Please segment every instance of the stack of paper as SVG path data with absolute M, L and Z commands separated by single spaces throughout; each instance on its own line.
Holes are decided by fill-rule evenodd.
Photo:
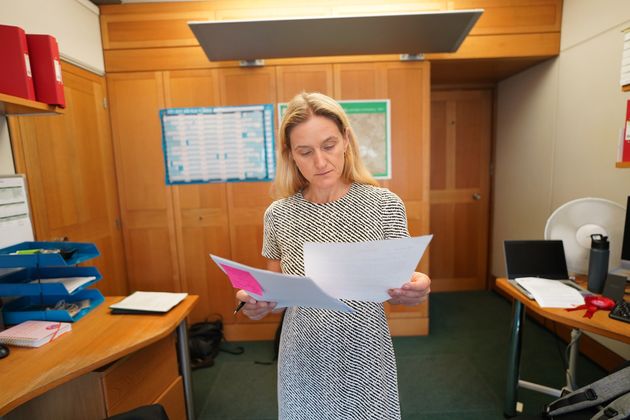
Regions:
M 351 312 L 351 308 L 339 299 L 381 302 L 390 299 L 387 289 L 398 288 L 409 281 L 419 261 L 431 240 L 432 234 L 427 236 L 355 243 L 304 243 L 304 257 L 305 277 L 287 275 L 254 268 L 212 255 L 209 255 L 226 274 L 234 287 L 245 290 L 257 300 L 277 302 L 277 308 L 292 306 L 310 307 Z
M 524 278 L 515 278 L 516 282 L 532 294 L 540 307 L 559 308 L 570 308 L 579 306 L 584 304 L 584 298 L 577 290 L 557 280 L 552 280 L 540 278 L 528 277 Z
M 0 332 L 0 343 L 18 346 L 33 347 L 39 347 L 57 338 L 63 334 L 71 330 L 71 324 L 63 322 L 42 321 L 31 320 L 22 323 Z
M 175 306 L 185 299 L 188 294 L 184 293 L 156 292 L 147 292 L 137 291 L 119 302 L 109 306 L 112 310 L 112 314 L 154 313 L 165 313 L 169 311 Z

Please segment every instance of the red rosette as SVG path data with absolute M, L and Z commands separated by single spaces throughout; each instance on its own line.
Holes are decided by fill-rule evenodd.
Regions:
M 615 306 L 615 302 L 613 300 L 603 296 L 595 295 L 589 295 L 584 298 L 585 304 L 579 306 L 574 308 L 569 308 L 565 310 L 569 311 L 573 311 L 577 310 L 586 309 L 586 311 L 583 317 L 592 318 L 593 314 L 598 310 L 611 310 Z

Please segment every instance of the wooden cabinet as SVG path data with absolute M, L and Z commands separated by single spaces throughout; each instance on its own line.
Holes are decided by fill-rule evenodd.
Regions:
M 108 84 L 113 141 L 116 158 L 116 167 L 120 198 L 122 225 L 124 236 L 130 290 L 182 291 L 176 247 L 175 221 L 173 215 L 172 188 L 166 188 L 158 110 L 164 107 L 163 73 L 148 73 L 116 74 L 108 76 Z
M 429 65 L 425 63 L 325 64 L 132 73 L 110 75 L 108 79 L 117 167 L 131 288 L 147 290 L 180 290 L 200 295 L 200 303 L 190 317 L 194 323 L 217 314 L 223 316 L 226 337 L 231 340 L 273 338 L 279 316 L 273 315 L 260 322 L 253 322 L 244 317 L 233 318 L 232 313 L 235 304 L 234 291 L 223 274 L 208 257 L 211 253 L 257 267 L 265 267 L 266 261 L 261 255 L 264 211 L 272 201 L 270 182 L 256 182 L 165 186 L 158 112 L 161 107 L 222 106 L 286 102 L 302 90 L 327 92 L 342 99 L 391 98 L 394 172 L 392 180 L 383 182 L 403 198 L 408 209 L 410 230 L 414 234 L 428 234 L 428 125 L 421 120 L 428 117 Z M 402 319 L 392 329 L 395 334 L 418 334 L 428 332 L 427 304 L 414 309 L 394 308 L 390 312 L 400 312 Z M 405 182 L 410 177 L 418 180 L 413 183 Z M 420 265 L 426 272 L 427 262 Z
M 429 63 L 394 63 L 368 63 L 334 64 L 334 87 L 335 97 L 339 99 L 378 99 L 389 98 L 391 102 L 391 132 L 392 178 L 380 183 L 401 197 L 406 207 L 409 230 L 412 236 L 429 234 L 429 122 L 428 118 L 430 85 Z M 407 307 L 396 305 L 388 305 L 390 328 L 393 335 L 421 335 L 428 334 L 428 303 L 416 307 Z M 428 272 L 428 259 L 426 255 L 418 266 L 419 271 Z
M 67 107 L 64 114 L 52 116 L 9 117 L 12 147 L 17 172 L 26 174 L 31 202 L 32 216 L 36 237 L 40 240 L 54 240 L 65 237 L 70 241 L 95 243 L 102 255 L 92 262 L 97 266 L 104 279 L 96 286 L 106 295 L 127 293 L 126 273 L 118 201 L 118 197 L 108 114 L 105 99 L 106 95 L 105 82 L 103 78 L 63 62 L 62 67 Z

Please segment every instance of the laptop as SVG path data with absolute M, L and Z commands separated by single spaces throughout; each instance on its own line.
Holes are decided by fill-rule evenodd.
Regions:
M 537 277 L 559 281 L 582 292 L 588 292 L 569 278 L 563 244 L 562 240 L 506 240 L 504 243 L 506 269 L 508 280 L 511 284 L 530 299 L 535 299 L 532 295 L 517 283 L 514 279 L 525 277 Z

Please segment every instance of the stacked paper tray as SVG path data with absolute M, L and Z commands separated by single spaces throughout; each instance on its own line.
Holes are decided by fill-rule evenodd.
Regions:
M 3 312 L 4 322 L 9 325 L 17 324 L 29 320 L 76 322 L 104 301 L 102 294 L 97 289 L 87 289 L 68 296 L 56 296 L 52 295 L 30 296 L 25 296 L 7 303 L 3 308 Z M 53 305 L 63 299 L 66 303 L 76 303 L 86 299 L 90 299 L 90 305 L 72 316 L 66 310 L 42 310 L 41 305 Z
M 100 255 L 95 245 L 91 243 L 65 242 L 24 242 L 8 247 L 0 249 L 0 267 L 22 267 L 67 266 L 75 265 L 94 258 Z M 44 252 L 59 251 L 58 253 L 46 253 Z M 35 252 L 31 254 L 24 254 L 28 252 Z M 43 252 L 36 252 L 41 249 Z

